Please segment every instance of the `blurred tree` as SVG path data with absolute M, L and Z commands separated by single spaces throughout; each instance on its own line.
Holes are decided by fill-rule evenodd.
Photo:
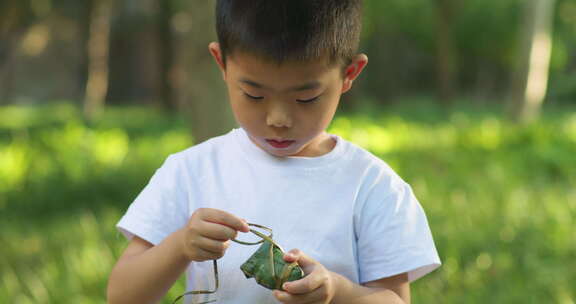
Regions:
M 510 90 L 510 81 L 513 63 L 516 56 L 514 52 L 517 42 L 520 25 L 518 20 L 522 17 L 521 9 L 523 0 L 469 0 L 465 2 L 458 1 L 457 17 L 451 30 L 455 33 L 454 39 L 457 46 L 459 64 L 457 89 L 461 95 L 483 102 L 501 100 Z
M 538 118 L 540 113 L 542 104 L 546 96 L 549 73 L 552 43 L 553 21 L 554 14 L 555 0 L 527 0 L 525 3 L 525 12 L 521 43 L 518 58 L 519 60 L 512 90 L 512 98 L 510 108 L 510 113 L 515 120 L 524 123 L 533 121 Z
M 436 39 L 436 70 L 437 92 L 437 98 L 445 108 L 451 104 L 455 94 L 455 79 L 457 71 L 456 62 L 456 56 L 457 50 L 454 41 L 454 33 L 451 31 L 454 26 L 455 9 L 456 9 L 454 0 L 434 0 L 436 15 L 435 21 L 437 38 Z
M 87 46 L 88 58 L 88 74 L 84 104 L 84 114 L 88 119 L 92 119 L 99 115 L 103 109 L 108 90 L 109 72 L 109 58 L 110 36 L 112 14 L 114 5 L 114 0 L 92 0 L 90 8 L 90 32 Z
M 12 97 L 12 84 L 14 77 L 14 58 L 20 41 L 25 34 L 28 28 L 35 20 L 29 1 L 5 1 L 0 1 L 0 104 L 9 102 Z
M 400 97 L 429 94 L 436 88 L 435 51 L 435 18 L 433 1 L 423 0 L 404 1 L 400 0 L 364 0 L 364 11 L 363 30 L 360 49 L 370 57 L 370 63 L 362 76 L 363 80 L 358 83 L 356 90 L 360 89 L 368 101 L 377 104 L 384 104 L 392 102 Z
M 87 82 L 88 77 L 89 57 L 88 46 L 90 37 L 91 23 L 91 17 L 93 1 L 89 0 L 81 3 L 76 2 L 75 14 L 74 19 L 76 19 L 77 26 L 76 41 L 75 41 L 78 59 L 77 64 L 75 67 L 75 71 L 76 87 L 74 91 L 75 100 L 80 102 L 84 100 L 86 96 Z
M 160 58 L 159 62 L 160 66 L 160 94 L 161 104 L 165 109 L 174 110 L 177 108 L 177 99 L 176 97 L 179 87 L 176 79 L 175 79 L 178 67 L 177 63 L 175 62 L 174 49 L 174 33 L 172 29 L 172 22 L 174 15 L 174 6 L 172 0 L 157 0 L 158 12 L 157 17 L 159 40 L 159 54 Z
M 78 1 L 74 0 L 0 0 L 0 102 L 44 102 L 52 100 L 77 100 L 83 102 L 87 113 L 97 112 L 105 102 L 112 104 L 144 104 L 157 103 L 167 109 L 187 110 L 197 106 L 203 109 L 214 106 L 217 114 L 226 109 L 222 103 L 201 105 L 210 101 L 225 101 L 225 89 L 206 49 L 208 43 L 214 39 L 212 1 L 198 2 L 175 0 Z M 542 65 L 537 69 L 536 61 L 545 62 L 538 52 L 546 49 L 546 39 L 534 39 L 536 23 L 536 13 L 543 15 L 545 11 L 537 8 L 522 10 L 524 4 L 555 6 L 548 1 L 524 0 L 410 0 L 365 0 L 364 27 L 361 50 L 370 56 L 370 64 L 349 99 L 355 99 L 345 107 L 353 111 L 353 104 L 375 106 L 414 97 L 427 99 L 435 94 L 441 102 L 462 98 L 495 103 L 509 97 L 511 113 L 519 117 L 521 113 L 537 112 L 539 102 L 525 103 L 529 86 L 533 96 L 541 95 L 544 82 L 539 80 L 546 72 Z M 559 9 L 554 28 L 554 42 L 550 62 L 550 84 L 548 98 L 556 102 L 574 103 L 576 99 L 576 0 L 555 0 Z M 192 124 L 204 125 L 203 121 L 217 116 L 203 115 L 190 120 Z M 524 47 L 519 47 L 520 31 L 524 31 Z M 98 12 L 109 17 L 97 18 Z M 109 21 L 114 15 L 114 27 Z M 513 90 L 517 98 L 510 98 Z
M 550 78 L 547 99 L 555 102 L 570 103 L 576 104 L 576 7 L 576 0 L 557 0 L 556 11 L 557 9 L 557 17 L 554 21 L 554 36 L 550 67 Z
M 179 111 L 186 113 L 195 144 L 224 133 L 228 131 L 235 126 L 235 120 L 227 103 L 226 90 L 220 72 L 214 63 L 208 50 L 208 44 L 216 39 L 214 24 L 214 2 L 210 1 L 193 2 L 182 0 L 172 0 L 172 14 L 169 20 L 173 37 L 172 42 L 174 46 L 172 62 L 173 66 L 167 75 L 172 89 L 172 93 Z

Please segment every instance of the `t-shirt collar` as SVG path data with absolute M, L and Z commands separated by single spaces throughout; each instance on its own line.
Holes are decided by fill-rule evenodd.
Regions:
M 336 159 L 344 155 L 344 145 L 343 141 L 339 136 L 331 134 L 330 135 L 336 142 L 335 147 L 329 152 L 323 155 L 315 157 L 302 157 L 298 156 L 278 157 L 270 154 L 262 149 L 252 142 L 244 129 L 239 128 L 232 131 L 243 153 L 250 159 L 266 165 L 269 165 L 281 167 L 289 167 L 312 168 L 322 167 L 332 163 Z

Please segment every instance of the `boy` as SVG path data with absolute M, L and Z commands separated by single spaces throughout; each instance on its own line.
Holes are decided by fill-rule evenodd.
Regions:
M 216 7 L 218 43 L 208 45 L 227 85 L 231 107 L 241 128 L 170 156 L 155 174 L 118 224 L 119 228 L 131 241 L 112 271 L 108 289 L 109 303 L 157 303 L 183 272 L 187 273 L 187 290 L 210 290 L 214 286 L 211 260 L 218 259 L 220 287 L 215 297 L 219 303 L 358 303 L 410 303 L 409 283 L 438 267 L 440 263 L 424 213 L 409 186 L 382 161 L 361 148 L 325 131 L 334 116 L 341 94 L 348 91 L 367 63 L 366 55 L 356 53 L 359 38 L 361 18 L 361 0 L 218 0 Z M 275 241 L 287 248 L 300 248 L 288 252 L 284 258 L 288 262 L 297 261 L 307 275 L 303 279 L 283 284 L 284 291 L 270 291 L 245 278 L 239 267 L 257 248 L 230 243 L 232 238 L 247 239 L 247 221 L 273 228 Z

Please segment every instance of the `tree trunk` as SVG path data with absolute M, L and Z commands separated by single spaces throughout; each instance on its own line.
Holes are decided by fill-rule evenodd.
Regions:
M 435 4 L 436 10 L 435 14 L 436 26 L 436 63 L 437 97 L 441 104 L 445 107 L 449 107 L 452 103 L 455 93 L 456 59 L 456 51 L 452 29 L 454 25 L 454 14 L 455 6 L 453 0 L 435 0 Z
M 525 11 L 523 27 L 521 31 L 521 45 L 519 51 L 517 67 L 512 87 L 512 98 L 509 108 L 509 113 L 514 120 L 523 123 L 528 123 L 534 121 L 539 117 L 542 105 L 546 95 L 548 82 L 552 43 L 553 19 L 555 0 L 526 0 L 525 5 Z
M 77 48 L 78 50 L 76 66 L 75 65 L 76 73 L 76 86 L 74 89 L 74 94 L 76 102 L 80 105 L 85 98 L 86 94 L 88 74 L 89 54 L 88 54 L 90 34 L 90 19 L 94 0 L 88 0 L 81 3 L 77 3 L 77 19 L 78 29 L 76 42 L 78 43 Z
M 12 97 L 14 74 L 14 42 L 19 41 L 19 39 L 11 39 L 11 37 L 7 37 L 7 38 L 3 40 L 2 45 L 0 45 L 0 105 L 7 104 L 11 101 Z
M 34 21 L 34 19 L 29 7 L 28 3 L 21 1 L 11 2 L 0 2 L 0 104 L 10 103 L 13 98 L 13 85 L 15 73 L 15 60 L 18 46 L 21 42 L 22 37 L 26 34 L 27 30 Z
M 206 92 L 207 83 L 197 82 L 190 89 L 194 91 L 191 95 L 192 101 L 187 108 L 190 119 L 194 141 L 197 144 L 216 136 L 224 134 L 232 129 L 236 124 L 229 105 L 224 94 L 216 94 L 213 92 Z M 217 79 L 212 78 L 213 81 Z
M 196 49 L 196 58 L 189 63 L 190 70 L 202 71 L 202 73 L 190 73 L 188 83 L 188 96 L 190 100 L 186 103 L 184 109 L 189 117 L 193 136 L 195 143 L 200 143 L 215 136 L 222 135 L 237 126 L 228 101 L 227 90 L 219 69 L 212 59 L 207 48 Z
M 84 103 L 84 114 L 87 119 L 91 120 L 95 118 L 102 112 L 107 94 L 108 90 L 109 72 L 109 53 L 110 39 L 111 19 L 114 0 L 96 0 L 92 2 L 90 22 L 90 30 L 88 42 L 88 73 L 85 98 Z
M 177 103 L 176 98 L 178 87 L 175 81 L 175 74 L 176 68 L 174 52 L 174 35 L 171 24 L 174 12 L 173 9 L 173 4 L 171 0 L 158 0 L 157 4 L 159 12 L 158 17 L 159 52 L 160 74 L 160 95 L 161 99 L 160 104 L 164 109 L 171 110 L 175 110 L 177 107 Z
M 213 60 L 208 50 L 208 45 L 215 36 L 214 29 L 214 22 L 213 3 L 209 1 L 194 2 L 194 7 L 188 10 L 187 18 L 195 19 L 194 26 L 187 32 L 180 33 L 196 39 L 190 39 L 180 45 L 180 49 L 177 54 L 185 54 L 187 58 L 182 60 L 182 68 L 190 72 L 185 74 L 186 88 L 187 100 L 182 104 L 190 120 L 191 130 L 196 144 L 227 132 L 236 125 L 232 112 L 227 100 L 226 86 L 222 80 L 222 75 Z

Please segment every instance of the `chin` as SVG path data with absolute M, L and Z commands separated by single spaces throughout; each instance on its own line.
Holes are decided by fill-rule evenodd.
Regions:
M 277 157 L 289 157 L 294 156 L 299 153 L 295 152 L 290 152 L 277 151 L 271 152 L 273 151 L 269 151 L 267 152 Z
M 265 149 L 266 152 L 274 156 L 279 157 L 288 157 L 298 155 L 296 154 L 300 153 L 300 150 L 296 149 L 283 150 L 269 149 Z

